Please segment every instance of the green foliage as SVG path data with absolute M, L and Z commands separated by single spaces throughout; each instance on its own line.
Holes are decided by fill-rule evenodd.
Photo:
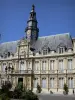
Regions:
M 66 94 L 68 94 L 68 91 L 69 93 L 68 87 L 66 83 L 64 83 L 64 87 L 63 88 Z
M 38 83 L 37 86 L 37 92 L 40 93 L 41 93 L 42 90 L 40 85 Z
M 10 91 L 8 90 L 10 90 L 12 86 L 11 83 L 6 81 L 3 85 L 2 83 L 2 89 L 0 91 L 0 100 L 10 100 Z
M 9 83 L 8 82 L 2 85 L 2 90 L 1 89 L 0 100 L 10 100 L 11 97 L 15 99 L 24 99 L 24 100 L 39 100 L 37 95 L 32 92 L 32 90 L 27 90 L 26 88 L 23 88 L 23 84 L 20 82 L 15 88 L 13 92 L 12 91 L 9 91 L 11 87 L 11 83 Z M 11 94 L 12 94 L 12 95 Z M 11 96 L 10 96 L 11 95 Z
M 4 93 L 0 95 L 0 100 L 10 100 L 10 99 L 6 93 Z
M 23 87 L 23 83 L 21 82 L 19 82 L 17 86 L 15 88 L 13 94 L 13 98 L 18 99 L 22 98 Z
M 2 92 L 5 93 L 9 92 L 9 90 L 10 90 L 12 86 L 10 82 L 6 81 L 5 84 L 2 84 Z
M 16 87 L 17 89 L 22 91 L 23 89 L 23 83 L 21 82 L 20 81 Z
M 24 84 L 20 83 L 16 86 L 16 87 L 13 93 L 13 98 L 15 99 L 19 99 L 32 100 L 38 100 L 38 99 L 37 95 L 32 92 L 31 90 L 27 90 L 25 87 L 24 89 L 22 85 Z
M 53 94 L 52 90 L 51 92 L 50 90 L 50 94 Z
M 25 91 L 24 95 L 24 99 L 27 100 L 39 100 L 37 95 L 32 92 L 31 90 L 26 90 L 28 91 Z

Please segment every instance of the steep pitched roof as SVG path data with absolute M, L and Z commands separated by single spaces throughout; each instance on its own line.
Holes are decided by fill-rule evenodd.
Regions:
M 17 48 L 17 43 L 20 41 L 11 41 L 13 42 L 9 42 L 1 43 L 0 46 L 0 55 L 2 55 L 6 52 L 10 52 L 15 53 Z
M 72 41 L 71 37 L 69 33 L 64 33 L 66 34 L 60 34 L 48 36 L 39 37 L 37 41 L 31 45 L 33 46 L 31 47 L 35 48 L 35 52 L 41 51 L 42 50 L 42 46 L 43 48 L 47 43 L 47 45 L 50 49 L 51 50 L 55 50 L 55 52 L 58 46 L 59 45 L 64 43 L 64 45 L 65 45 L 67 49 L 72 48 Z
M 46 47 L 49 46 L 47 47 L 51 49 L 49 50 L 55 50 L 55 52 L 58 46 L 59 45 L 64 43 L 64 45 L 65 45 L 67 49 L 72 48 L 72 41 L 71 37 L 69 33 L 65 33 L 67 34 L 60 34 L 47 36 L 39 37 L 37 41 L 32 44 L 31 47 L 35 49 L 35 52 L 41 52 L 42 49 L 45 45 Z M 17 41 L 8 42 L 2 43 L 0 45 L 0 55 L 4 54 L 5 51 L 15 53 L 17 49 L 17 46 L 20 41 L 21 40 L 17 40 Z

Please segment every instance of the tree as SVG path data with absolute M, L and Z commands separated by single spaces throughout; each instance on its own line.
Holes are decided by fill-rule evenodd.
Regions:
M 68 87 L 66 83 L 64 83 L 64 87 L 63 88 L 65 93 L 63 94 L 68 94 L 69 90 L 68 91 Z
M 6 82 L 2 84 L 2 88 L 0 92 L 1 92 L 0 95 L 0 100 L 10 100 L 10 91 L 8 90 L 10 90 L 12 86 L 11 82 L 7 81 L 4 81 Z
M 13 93 L 13 98 L 15 99 L 19 99 L 32 100 L 39 100 L 37 95 L 32 92 L 32 90 L 27 90 L 25 87 L 24 89 L 22 85 L 24 84 L 20 83 L 19 83 L 16 87 Z
M 40 93 L 41 93 L 42 90 L 40 85 L 38 83 L 37 86 L 37 92 Z
M 10 81 L 5 81 L 5 84 L 2 84 L 2 92 L 6 93 L 10 92 L 9 91 L 12 87 L 12 85 Z
M 15 88 L 13 94 L 13 98 L 18 99 L 22 98 L 23 87 L 23 83 L 21 82 L 19 82 L 17 86 Z

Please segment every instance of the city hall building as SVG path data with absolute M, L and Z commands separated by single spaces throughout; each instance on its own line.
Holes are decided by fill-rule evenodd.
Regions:
M 24 87 L 25 86 L 28 89 L 33 89 L 34 92 L 36 92 L 36 88 L 38 83 L 41 87 L 42 89 L 42 92 L 46 92 L 47 93 L 51 91 L 52 91 L 55 93 L 57 92 L 62 93 L 63 91 L 63 86 L 65 82 L 68 85 L 69 89 L 69 93 L 72 93 L 73 89 L 75 89 L 75 38 L 72 38 L 69 33 L 60 34 L 47 36 L 38 37 L 39 30 L 37 26 L 37 22 L 35 8 L 33 4 L 32 6 L 32 10 L 31 10 L 29 19 L 27 22 L 27 26 L 25 29 L 26 37 L 24 37 L 20 40 L 9 42 L 1 43 L 0 46 L 0 87 L 6 81 L 11 81 L 13 90 L 19 82 L 22 82 Z

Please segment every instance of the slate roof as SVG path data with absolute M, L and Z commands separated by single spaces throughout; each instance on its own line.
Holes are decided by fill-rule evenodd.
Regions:
M 72 45 L 72 39 L 69 33 L 64 33 L 66 34 L 60 34 L 47 36 L 39 37 L 37 41 L 32 44 L 31 47 L 35 49 L 35 52 L 41 52 L 44 47 L 46 47 L 50 49 L 51 50 L 55 50 L 56 51 L 58 46 L 60 45 L 61 46 L 65 46 L 67 49 L 72 48 L 73 48 Z M 5 53 L 3 52 L 8 52 L 15 53 L 17 48 L 17 46 L 20 40 L 16 41 L 2 43 L 0 45 L 0 55 L 3 55 Z
M 19 41 L 20 40 L 16 41 L 9 42 L 1 43 L 0 46 L 0 55 L 4 55 L 5 53 L 9 52 L 13 54 L 15 53 L 17 49 L 17 45 Z
M 35 52 L 41 51 L 43 47 L 47 47 L 51 49 L 49 50 L 52 50 L 57 51 L 57 47 L 60 45 L 61 46 L 65 46 L 67 49 L 72 48 L 73 48 L 72 45 L 72 39 L 69 33 L 64 33 L 66 34 L 60 34 L 47 36 L 39 37 L 37 41 L 33 43 L 32 47 L 35 48 Z

